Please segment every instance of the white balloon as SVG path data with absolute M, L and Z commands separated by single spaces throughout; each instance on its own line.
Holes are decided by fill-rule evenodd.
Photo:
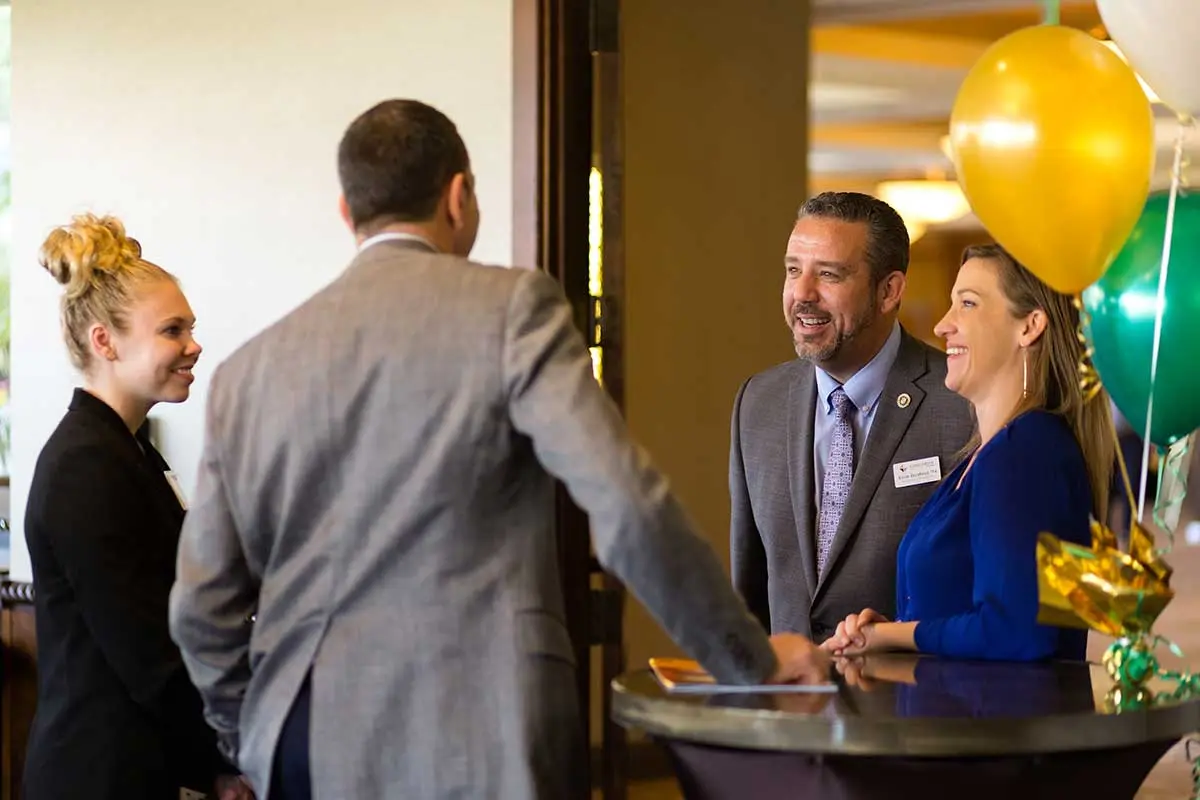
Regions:
M 1098 10 L 1111 38 L 1121 50 L 1133 68 L 1160 99 L 1178 113 L 1200 116 L 1200 12 L 1200 0 L 1097 0 Z

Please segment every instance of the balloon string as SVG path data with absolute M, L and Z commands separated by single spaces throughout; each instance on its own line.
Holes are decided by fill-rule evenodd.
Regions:
M 1137 520 L 1143 522 L 1148 481 L 1155 388 L 1166 300 L 1166 288 L 1169 269 L 1176 203 L 1182 174 L 1182 162 L 1186 126 L 1181 123 L 1176 139 L 1172 174 L 1156 303 L 1155 323 L 1151 358 L 1149 387 L 1143 445 Z
M 1060 24 L 1060 0 L 1044 0 L 1043 24 L 1050 25 L 1056 25 Z
M 1129 504 L 1130 516 L 1130 532 L 1136 522 L 1134 514 L 1135 505 L 1131 479 L 1121 446 L 1119 435 L 1114 425 L 1112 429 L 1114 450 L 1118 468 L 1118 473 L 1122 480 L 1122 485 L 1125 491 L 1125 496 Z

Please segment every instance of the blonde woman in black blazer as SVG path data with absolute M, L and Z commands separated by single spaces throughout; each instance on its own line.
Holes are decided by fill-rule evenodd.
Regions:
M 145 417 L 155 403 L 186 401 L 201 348 L 192 335 L 194 316 L 173 275 L 141 258 L 141 248 L 116 219 L 86 215 L 51 233 L 41 250 L 40 262 L 65 288 L 62 304 L 63 330 L 71 360 L 84 376 L 84 388 L 76 389 L 68 411 L 40 453 L 27 504 L 25 530 L 33 566 L 39 658 L 39 697 L 26 763 L 24 797 L 28 800 L 75 798 L 178 798 L 182 788 L 236 798 L 249 792 L 218 754 L 214 733 L 204 721 L 201 703 L 168 632 L 167 609 L 185 503 L 172 471 L 146 435 Z

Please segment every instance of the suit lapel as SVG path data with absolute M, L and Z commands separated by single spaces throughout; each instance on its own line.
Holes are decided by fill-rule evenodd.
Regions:
M 849 544 L 881 482 L 888 479 L 886 474 L 896 451 L 926 394 L 914 382 L 928 371 L 927 357 L 921 345 L 903 331 L 900 347 L 877 404 L 874 418 L 854 475 L 844 511 L 830 549 L 825 572 L 817 583 L 816 592 L 820 592 L 828 575 L 832 573 L 841 554 Z M 909 401 L 902 407 L 898 400 L 902 394 L 908 395 Z M 810 421 L 810 453 L 811 449 L 811 425 Z
M 810 364 L 804 363 L 790 385 L 787 420 L 788 464 L 793 516 L 801 560 L 810 597 L 814 596 L 817 585 L 814 526 L 816 517 L 814 501 L 814 418 L 816 399 L 816 386 L 814 369 Z

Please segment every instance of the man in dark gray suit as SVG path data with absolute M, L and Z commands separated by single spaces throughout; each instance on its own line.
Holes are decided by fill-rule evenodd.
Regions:
M 910 336 L 897 322 L 909 258 L 909 236 L 897 211 L 876 198 L 857 193 L 829 191 L 808 200 L 801 209 L 787 245 L 782 307 L 799 358 L 749 378 L 738 391 L 732 417 L 730 472 L 733 583 L 765 627 L 775 632 L 796 631 L 823 642 L 846 616 L 870 608 L 889 615 L 895 606 L 895 554 L 906 528 L 969 439 L 974 424 L 968 403 L 945 387 L 945 354 Z
M 231 356 L 213 375 L 198 488 L 182 534 L 170 626 L 224 748 L 267 798 L 570 798 L 588 794 L 579 784 L 585 749 L 556 555 L 553 519 L 555 475 L 588 513 L 600 562 L 626 582 L 674 639 L 722 682 L 824 680 L 829 663 L 808 639 L 792 635 L 770 639 L 731 588 L 713 552 L 698 538 L 660 473 L 630 439 L 619 412 L 592 377 L 590 357 L 556 281 L 537 271 L 488 267 L 467 261 L 480 220 L 467 151 L 452 122 L 428 105 L 396 99 L 369 109 L 349 127 L 338 150 L 343 214 L 359 244 L 359 254 L 336 280 Z

